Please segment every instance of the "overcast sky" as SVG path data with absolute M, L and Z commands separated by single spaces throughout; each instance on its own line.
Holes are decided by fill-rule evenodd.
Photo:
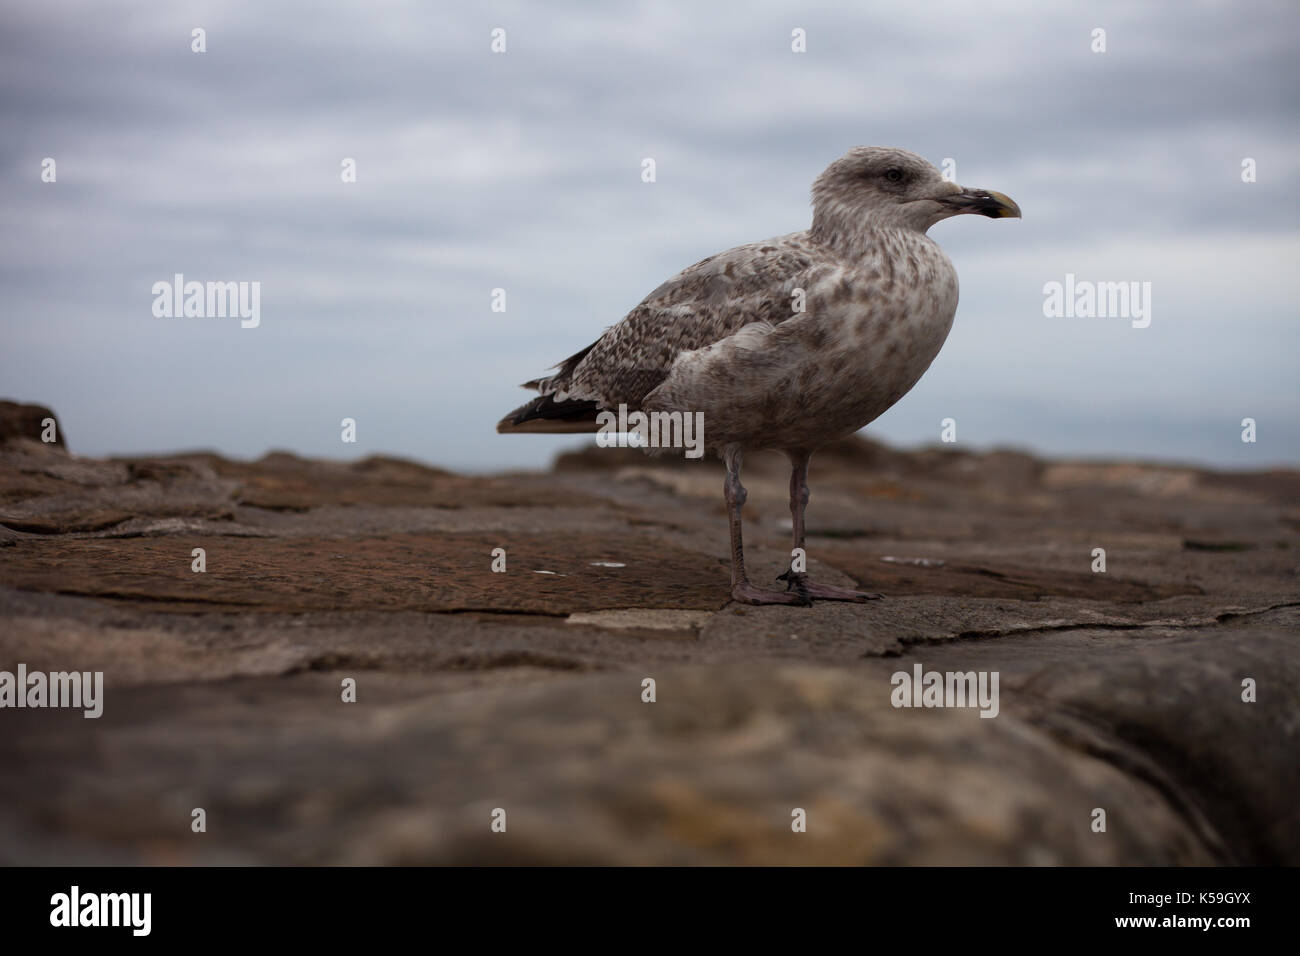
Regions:
M 1023 221 L 960 217 L 931 229 L 961 275 L 961 301 L 950 340 L 920 384 L 866 433 L 907 447 L 938 442 L 942 418 L 955 418 L 959 447 L 1013 446 L 1053 455 L 1171 459 L 1238 466 L 1300 462 L 1297 266 L 1300 262 L 1300 6 L 1293 2 L 1044 5 L 1040 3 L 594 3 L 266 2 L 172 3 L 43 1 L 6 4 L 0 16 L 0 244 L 0 397 L 53 406 L 74 452 L 97 454 L 208 448 L 247 458 L 277 447 L 315 456 L 403 455 L 457 468 L 537 467 L 588 437 L 496 436 L 493 423 L 527 396 L 516 386 L 593 341 L 666 277 L 715 251 L 808 227 L 808 186 L 824 166 L 855 144 L 894 145 L 956 164 L 957 182 L 1005 191 L 1023 207 Z M 261 282 L 261 326 L 244 329 L 237 318 L 155 318 L 152 285 L 178 272 L 188 279 Z M 1137 329 L 1125 318 L 1045 318 L 1043 286 L 1070 273 L 1081 280 L 1151 282 L 1151 326 Z M 342 418 L 357 419 L 358 444 L 340 442 Z M 1244 417 L 1257 420 L 1258 443 L 1240 441 Z M 207 53 L 191 52 L 193 28 L 205 28 Z M 506 289 L 507 312 L 491 311 L 492 289 Z M 356 159 L 357 182 L 341 181 L 343 158 Z M 495 27 L 506 29 L 506 53 L 490 50 Z M 807 53 L 791 52 L 794 29 L 806 30 Z M 645 157 L 656 160 L 657 182 L 641 181 Z M 41 182 L 44 158 L 56 160 L 56 182 Z M 1243 159 L 1254 159 L 1257 182 L 1242 182 Z M 1105 28 L 1106 52 L 1093 52 L 1093 29 Z

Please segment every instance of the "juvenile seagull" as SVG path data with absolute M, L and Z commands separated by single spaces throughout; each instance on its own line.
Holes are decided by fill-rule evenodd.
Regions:
M 559 364 L 555 375 L 524 384 L 541 394 L 498 422 L 497 432 L 597 432 L 597 413 L 625 405 L 629 411 L 703 413 L 705 449 L 720 456 L 726 465 L 724 492 L 730 520 L 733 600 L 750 604 L 807 604 L 813 599 L 864 601 L 879 596 L 816 583 L 792 567 L 783 576 L 785 592 L 756 587 L 747 579 L 742 548 L 741 509 L 747 497 L 739 477 L 746 450 L 778 449 L 791 460 L 790 500 L 794 548 L 804 548 L 808 460 L 815 449 L 848 436 L 873 421 L 912 388 L 937 355 L 950 330 L 958 300 L 958 280 L 951 262 L 926 232 L 935 223 L 958 214 L 976 213 L 992 218 L 1020 217 L 1018 205 L 1000 192 L 956 186 L 919 155 L 896 148 L 856 147 L 830 165 L 812 184 L 813 219 L 811 229 L 735 248 L 698 262 L 664 283 L 591 345 Z

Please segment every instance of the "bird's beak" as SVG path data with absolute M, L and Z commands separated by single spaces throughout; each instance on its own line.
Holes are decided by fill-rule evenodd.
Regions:
M 992 218 L 1021 218 L 1021 211 L 1017 204 L 1006 195 L 996 191 L 980 189 L 961 189 L 956 192 L 943 197 L 939 201 L 952 210 L 952 214 L 979 214 Z

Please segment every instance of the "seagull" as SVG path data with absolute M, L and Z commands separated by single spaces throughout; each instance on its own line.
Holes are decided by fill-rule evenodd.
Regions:
M 951 328 L 958 301 L 958 279 L 952 263 L 926 232 L 939 221 L 962 214 L 1020 218 L 1020 207 L 1002 192 L 956 186 L 922 157 L 903 149 L 861 146 L 831 163 L 813 183 L 811 229 L 733 248 L 700 261 L 663 283 L 595 342 L 556 366 L 555 374 L 523 384 L 540 394 L 499 421 L 497 432 L 594 433 L 615 409 L 703 416 L 705 449 L 725 462 L 724 496 L 731 526 L 731 599 L 749 605 L 809 605 L 813 600 L 868 601 L 878 595 L 813 582 L 803 568 L 809 460 L 814 450 L 853 434 L 890 408 L 915 385 L 939 352 Z M 789 457 L 793 550 L 784 590 L 760 588 L 749 581 L 744 564 L 741 512 L 747 496 L 740 479 L 745 451 L 777 449 Z

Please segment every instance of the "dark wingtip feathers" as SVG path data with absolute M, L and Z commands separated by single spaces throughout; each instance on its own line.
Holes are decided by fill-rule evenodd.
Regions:
M 593 432 L 599 429 L 596 416 L 600 409 L 596 402 L 585 400 L 555 401 L 552 395 L 542 395 L 512 411 L 497 423 L 496 429 L 497 433 L 574 433 Z

